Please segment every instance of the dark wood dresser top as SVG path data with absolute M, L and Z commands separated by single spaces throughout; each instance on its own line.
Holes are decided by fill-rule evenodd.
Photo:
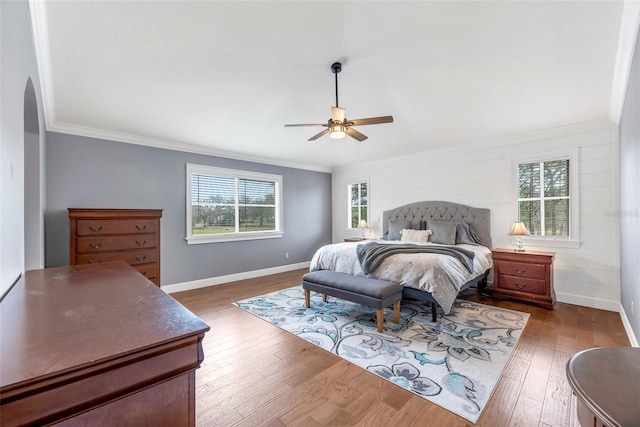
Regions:
M 26 272 L 24 279 L 13 288 L 2 302 L 0 313 L 0 390 L 4 393 L 16 387 L 23 387 L 32 382 L 55 381 L 56 377 L 67 376 L 99 362 L 103 364 L 130 354 L 189 337 L 203 335 L 210 327 L 123 261 L 117 261 L 98 265 L 86 265 L 51 268 Z
M 602 424 L 598 424 L 590 420 L 589 425 L 596 425 L 634 427 L 640 425 L 640 348 L 632 347 L 600 347 L 585 350 L 573 356 L 567 364 L 566 372 L 569 383 L 579 402 L 583 403 L 598 419 Z

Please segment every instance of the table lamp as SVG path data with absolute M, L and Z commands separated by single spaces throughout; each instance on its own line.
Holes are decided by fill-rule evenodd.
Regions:
M 518 236 L 517 241 L 517 248 L 514 250 L 517 252 L 525 252 L 522 244 L 522 240 L 520 236 L 525 235 L 531 235 L 523 222 L 514 222 L 511 227 L 509 234 L 510 235 Z
M 359 227 L 362 231 L 362 239 L 365 239 L 365 229 L 368 227 L 367 222 L 367 221 L 363 219 L 359 221 L 358 229 Z

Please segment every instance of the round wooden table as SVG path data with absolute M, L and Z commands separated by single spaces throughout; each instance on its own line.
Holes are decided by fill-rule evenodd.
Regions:
M 585 350 L 573 356 L 567 364 L 566 372 L 570 386 L 577 397 L 577 405 L 578 419 L 582 426 L 640 426 L 640 348 L 628 347 L 603 347 Z

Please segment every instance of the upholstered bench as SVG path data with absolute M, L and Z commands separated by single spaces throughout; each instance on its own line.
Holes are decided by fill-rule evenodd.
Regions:
M 382 333 L 384 320 L 384 308 L 393 305 L 394 309 L 394 322 L 399 324 L 400 301 L 402 297 L 402 287 L 399 283 L 367 277 L 357 276 L 326 270 L 320 270 L 304 274 L 302 285 L 305 292 L 305 307 L 310 308 L 310 290 L 321 293 L 325 302 L 328 295 L 375 308 L 377 309 L 376 318 L 378 331 Z

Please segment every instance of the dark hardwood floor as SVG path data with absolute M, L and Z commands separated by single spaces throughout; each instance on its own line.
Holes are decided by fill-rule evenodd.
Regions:
M 211 326 L 204 340 L 205 361 L 197 372 L 196 406 L 198 426 L 419 426 L 459 426 L 474 425 L 464 419 L 231 305 L 235 301 L 299 284 L 306 269 L 173 294 L 171 295 Z M 463 298 L 471 300 L 530 313 L 531 317 L 488 404 L 476 426 L 577 426 L 575 399 L 566 380 L 565 364 L 573 354 L 587 348 L 599 346 L 628 346 L 629 342 L 618 313 L 559 303 L 551 310 L 517 302 L 499 301 L 470 292 Z

